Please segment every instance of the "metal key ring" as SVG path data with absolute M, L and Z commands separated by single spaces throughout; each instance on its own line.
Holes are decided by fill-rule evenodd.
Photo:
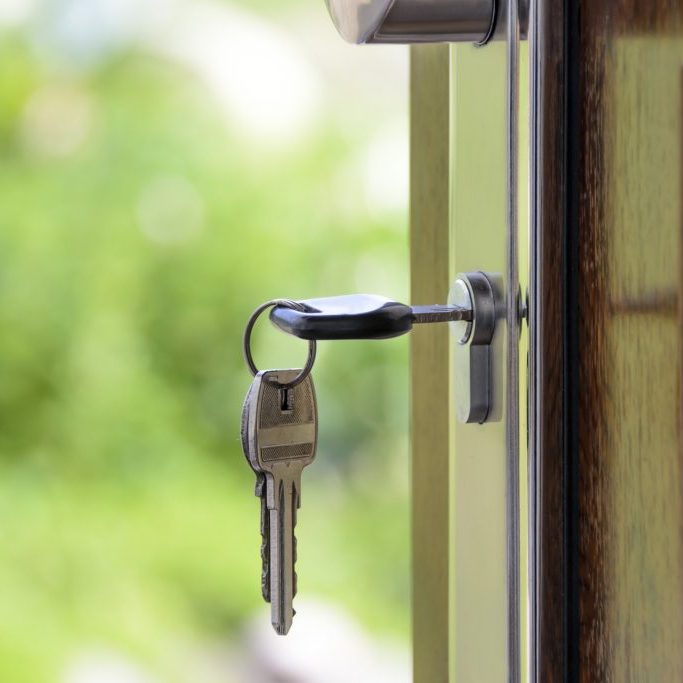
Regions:
M 253 359 L 250 346 L 251 338 L 251 334 L 256 321 L 262 312 L 272 307 L 281 306 L 302 311 L 306 310 L 304 305 L 298 302 L 288 299 L 275 299 L 266 302 L 256 308 L 248 320 L 243 337 L 243 351 L 245 360 L 252 374 L 256 375 L 259 371 Z M 302 382 L 310 373 L 315 362 L 317 345 L 316 340 L 312 339 L 309 342 L 309 348 L 308 357 L 305 365 L 299 374 L 290 382 L 281 384 L 282 388 L 291 388 Z

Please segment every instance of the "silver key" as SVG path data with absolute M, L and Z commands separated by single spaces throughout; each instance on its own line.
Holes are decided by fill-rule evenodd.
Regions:
M 317 442 L 317 408 L 313 383 L 310 375 L 295 387 L 286 389 L 280 385 L 293 381 L 299 370 L 271 370 L 259 372 L 252 383 L 257 396 L 252 401 L 246 428 L 247 451 L 253 470 L 265 473 L 266 500 L 269 513 L 269 558 L 271 621 L 278 634 L 284 635 L 289 631 L 294 614 L 293 600 L 296 590 L 296 578 L 294 567 L 296 556 L 296 543 L 294 535 L 296 513 L 301 501 L 301 471 L 314 460 Z
M 260 554 L 262 563 L 261 582 L 261 590 L 263 598 L 266 602 L 270 602 L 270 571 L 269 564 L 270 556 L 269 533 L 269 515 L 266 498 L 266 478 L 264 473 L 254 468 L 249 453 L 249 436 L 248 432 L 250 415 L 256 408 L 255 403 L 258 396 L 258 389 L 261 379 L 257 382 L 252 382 L 243 405 L 241 424 L 241 439 L 244 454 L 249 464 L 255 472 L 256 478 L 254 493 L 260 500 L 260 525 L 261 541 Z

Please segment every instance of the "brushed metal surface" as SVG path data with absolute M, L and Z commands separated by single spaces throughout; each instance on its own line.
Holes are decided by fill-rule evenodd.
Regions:
M 325 0 L 335 26 L 344 39 L 353 43 L 398 43 L 482 41 L 495 23 L 496 0 Z
M 507 82 L 506 94 L 507 112 L 507 136 L 506 165 L 507 169 L 506 254 L 506 397 L 506 445 L 507 451 L 506 482 L 507 572 L 508 683 L 519 683 L 521 674 L 520 651 L 520 483 L 520 399 L 519 338 L 520 334 L 519 267 L 519 144 L 520 76 L 519 71 L 520 33 L 518 0 L 507 0 L 506 29 L 506 60 Z

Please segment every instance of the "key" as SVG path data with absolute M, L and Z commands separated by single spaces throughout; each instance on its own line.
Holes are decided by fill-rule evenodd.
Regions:
M 261 541 L 260 554 L 262 563 L 261 582 L 261 590 L 263 598 L 266 602 L 270 602 L 270 581 L 269 558 L 270 554 L 269 537 L 269 515 L 266 498 L 265 474 L 254 468 L 249 455 L 249 441 L 248 428 L 251 411 L 255 409 L 254 402 L 257 398 L 257 390 L 260 383 L 260 378 L 258 383 L 252 382 L 244 402 L 241 423 L 241 436 L 243 451 L 248 463 L 255 473 L 256 479 L 254 494 L 260 498 L 260 525 Z
M 280 385 L 293 381 L 299 370 L 271 370 L 258 372 L 252 385 L 257 397 L 252 398 L 246 428 L 247 454 L 253 469 L 265 475 L 265 495 L 269 518 L 268 533 L 271 621 L 276 632 L 284 636 L 290 629 L 294 615 L 293 604 L 297 581 L 295 572 L 296 544 L 294 533 L 298 508 L 301 502 L 301 472 L 315 457 L 317 441 L 317 408 L 313 383 L 310 375 L 294 388 L 284 388 Z
M 316 340 L 363 339 L 384 339 L 399 336 L 410 331 L 414 324 L 461 321 L 472 321 L 473 312 L 471 307 L 452 305 L 409 306 L 377 295 L 357 294 L 299 301 L 300 309 L 276 305 L 270 312 L 270 320 L 284 332 L 305 339 Z

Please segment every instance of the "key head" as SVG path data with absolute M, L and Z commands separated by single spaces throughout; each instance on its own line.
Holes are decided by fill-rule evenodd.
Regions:
M 306 300 L 300 302 L 306 309 L 301 311 L 278 306 L 271 309 L 270 318 L 274 324 L 285 332 L 303 339 L 328 340 L 355 339 L 384 339 L 399 336 L 411 331 L 414 320 L 413 312 L 410 306 L 377 295 L 363 294 L 350 295 Z
M 301 470 L 314 460 L 317 444 L 317 407 L 314 386 L 310 375 L 294 387 L 284 389 L 281 384 L 291 382 L 301 371 L 293 370 L 267 370 L 259 372 L 253 380 L 254 392 L 243 432 L 246 452 L 253 470 L 267 474 L 282 473 L 283 469 Z

